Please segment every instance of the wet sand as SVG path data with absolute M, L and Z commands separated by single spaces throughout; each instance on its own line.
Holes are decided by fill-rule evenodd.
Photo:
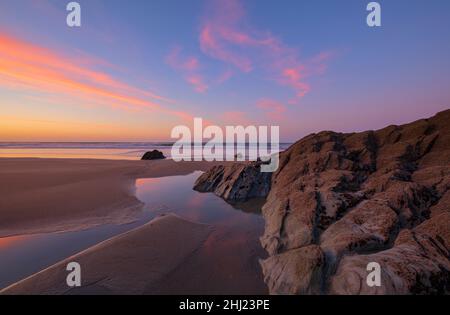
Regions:
M 102 224 L 112 223 L 116 224 L 133 222 L 139 214 L 143 205 L 134 195 L 134 183 L 137 178 L 146 178 L 188 174 L 198 170 L 206 170 L 214 164 L 209 162 L 175 162 L 171 160 L 141 161 L 125 161 L 85 159 L 69 159 L 1 158 L 0 163 L 0 237 L 37 233 L 79 230 Z
M 64 260 L 0 292 L 4 294 L 61 294 L 76 293 L 83 294 L 87 293 L 106 294 L 116 293 L 129 294 L 139 294 L 144 292 L 146 287 L 168 273 L 182 263 L 200 247 L 212 230 L 210 226 L 188 222 L 173 215 L 167 215 L 155 219 L 143 226 L 131 231 L 112 238 Z M 66 282 L 67 272 L 66 267 L 69 262 L 77 262 L 81 265 L 82 286 L 74 289 L 67 286 Z
M 168 214 L 130 231 L 111 238 L 72 256 L 2 290 L 0 294 L 267 294 L 258 260 L 266 255 L 258 240 L 263 228 L 243 229 L 239 226 L 207 225 L 188 221 L 172 214 Z M 187 162 L 177 163 L 170 160 L 150 161 L 127 161 L 68 159 L 0 159 L 0 175 L 4 180 L 0 187 L 0 237 L 45 232 L 59 232 L 83 229 L 109 223 L 120 224 L 135 220 L 144 204 L 135 197 L 134 183 L 137 178 L 147 178 L 189 174 L 196 170 L 205 170 L 214 164 L 206 162 Z M 67 263 L 73 261 L 80 263 L 82 270 L 82 288 L 70 288 L 66 285 Z
M 238 246 L 228 243 L 225 238 L 229 237 L 236 243 L 236 235 L 228 235 L 232 230 L 187 221 L 173 214 L 169 214 L 155 219 L 145 225 L 128 232 L 112 238 L 64 260 L 46 269 L 0 291 L 4 295 L 17 294 L 148 294 L 266 294 L 267 290 L 262 280 L 261 271 L 249 267 L 249 255 L 255 259 L 258 251 L 251 239 L 240 238 Z M 81 287 L 69 288 L 66 283 L 66 278 L 69 273 L 65 267 L 71 262 L 80 263 L 82 279 Z

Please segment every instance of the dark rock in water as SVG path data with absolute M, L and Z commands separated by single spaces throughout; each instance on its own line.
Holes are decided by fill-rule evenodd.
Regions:
M 194 185 L 194 189 L 201 192 L 212 192 L 229 202 L 242 202 L 252 198 L 265 197 L 270 190 L 271 178 L 271 173 L 262 173 L 260 170 L 261 163 L 257 162 L 253 162 L 251 163 L 236 163 L 229 166 L 218 165 L 212 168 L 199 177 Z
M 161 159 L 165 159 L 165 157 L 163 153 L 161 151 L 157 150 L 153 150 L 153 151 L 146 152 L 141 159 L 142 160 L 152 160 Z
M 450 293 L 450 109 L 430 118 L 399 126 L 390 126 L 380 130 L 346 134 L 327 131 L 307 136 L 280 154 L 279 168 L 274 174 L 260 173 L 253 163 L 237 163 L 233 165 L 213 168 L 199 179 L 195 186 L 201 191 L 212 191 L 229 201 L 249 198 L 255 195 L 267 196 L 262 211 L 266 223 L 261 242 L 270 257 L 262 263 L 265 279 L 272 294 L 307 294 L 311 293 L 360 294 L 391 294 Z M 382 287 L 369 287 L 366 283 L 368 262 L 378 262 L 382 268 Z

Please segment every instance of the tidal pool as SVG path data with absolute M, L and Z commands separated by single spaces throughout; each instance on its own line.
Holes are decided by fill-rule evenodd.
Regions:
M 262 278 L 258 261 L 265 254 L 259 245 L 258 238 L 263 233 L 264 222 L 259 213 L 261 202 L 257 200 L 249 203 L 232 206 L 211 193 L 199 193 L 192 189 L 195 180 L 200 176 L 202 172 L 195 172 L 189 175 L 144 179 L 137 179 L 136 184 L 136 197 L 146 204 L 140 216 L 134 223 L 119 225 L 108 224 L 85 230 L 70 232 L 48 233 L 0 238 L 0 289 L 5 287 L 29 276 L 81 251 L 112 237 L 142 225 L 159 215 L 170 213 L 174 213 L 188 220 L 201 223 L 210 224 L 216 227 L 213 235 L 204 246 L 201 260 L 203 264 L 211 265 L 212 274 L 216 273 L 215 268 L 220 268 L 221 275 L 202 290 L 200 283 L 192 292 L 221 292 L 224 287 L 234 292 L 233 283 L 238 284 L 237 278 L 242 278 L 244 284 L 240 286 L 244 293 L 264 293 L 265 288 L 262 282 Z M 188 288 L 196 283 L 187 278 L 185 284 L 181 283 L 179 288 L 167 288 L 163 286 L 155 288 L 155 292 L 167 294 L 184 292 L 184 288 Z M 242 264 L 246 265 L 243 270 Z M 226 267 L 221 266 L 225 263 Z

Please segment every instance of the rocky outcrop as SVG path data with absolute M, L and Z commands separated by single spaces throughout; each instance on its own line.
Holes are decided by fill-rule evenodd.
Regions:
M 203 191 L 212 191 L 229 201 L 247 199 L 256 195 L 268 197 L 261 211 L 266 221 L 265 231 L 260 241 L 271 257 L 262 263 L 265 278 L 271 293 L 290 294 L 317 293 L 360 294 L 449 293 L 450 257 L 449 253 L 450 213 L 450 109 L 429 119 L 425 119 L 401 126 L 390 126 L 380 130 L 346 134 L 326 131 L 305 137 L 280 154 L 279 169 L 268 178 L 257 175 L 252 165 L 241 164 L 213 169 L 198 179 Z M 368 262 L 378 262 L 382 267 L 382 287 L 371 288 L 366 285 L 367 267 Z
M 251 198 L 262 197 L 266 197 L 270 189 L 271 177 L 271 173 L 261 173 L 260 168 L 261 162 L 252 162 L 250 163 L 236 163 L 229 166 L 218 165 L 212 168 L 199 177 L 194 185 L 194 189 L 200 192 L 213 192 L 217 195 L 230 202 L 240 202 L 245 201 Z
M 392 248 L 369 255 L 346 256 L 341 262 L 335 275 L 331 278 L 330 292 L 334 294 L 449 294 L 450 288 L 450 212 L 446 212 L 427 221 L 412 230 L 406 228 L 400 232 Z M 370 287 L 366 284 L 367 272 L 366 267 L 371 262 L 376 262 L 380 264 L 381 270 L 381 286 Z
M 321 292 L 322 278 L 322 274 L 324 262 L 324 258 L 323 253 L 319 246 L 315 245 L 310 245 L 288 251 L 279 255 L 275 255 L 261 262 L 262 269 L 264 274 L 264 279 L 269 288 L 270 292 L 278 294 L 318 294 Z
M 165 159 L 165 158 L 164 154 L 161 151 L 157 150 L 153 150 L 153 151 L 146 152 L 141 159 L 142 160 L 150 160 Z

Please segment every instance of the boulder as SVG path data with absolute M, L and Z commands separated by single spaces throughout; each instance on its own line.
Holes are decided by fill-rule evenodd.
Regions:
M 221 165 L 215 166 L 200 176 L 194 184 L 194 190 L 201 192 L 212 192 L 231 203 L 247 201 L 248 199 L 267 196 L 270 189 L 271 177 L 271 173 L 264 173 L 260 172 L 260 162 L 253 162 L 251 163 L 236 163 L 229 166 L 225 166 Z
M 150 160 L 165 159 L 165 157 L 163 153 L 161 151 L 157 150 L 152 150 L 154 151 L 149 151 L 145 153 L 141 159 L 142 160 Z

